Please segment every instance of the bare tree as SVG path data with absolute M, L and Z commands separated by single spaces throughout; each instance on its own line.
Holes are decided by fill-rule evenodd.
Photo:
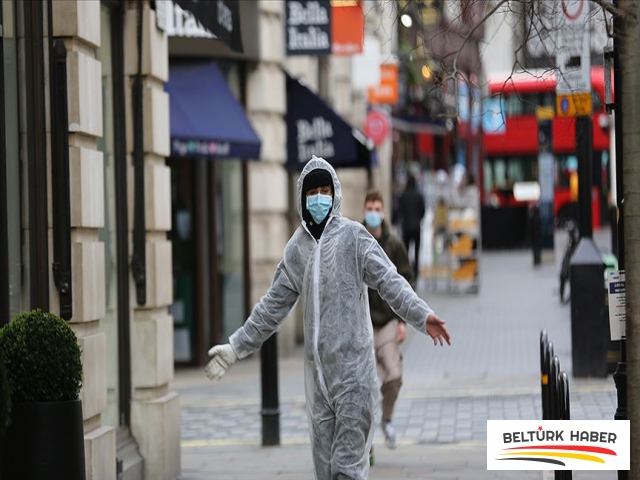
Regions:
M 640 245 L 640 74 L 640 53 L 637 42 L 640 38 L 640 4 L 635 0 L 620 0 L 614 14 L 616 18 L 616 28 L 614 32 L 619 50 L 622 95 L 619 100 L 624 107 L 622 114 L 622 128 L 623 146 L 622 150 L 624 195 L 625 249 L 627 329 L 627 355 L 628 371 L 627 380 L 628 416 L 631 427 L 631 468 L 629 474 L 630 480 L 640 480 Z
M 617 92 L 617 103 L 622 105 L 622 150 L 617 153 L 623 164 L 624 231 L 626 281 L 628 390 L 628 417 L 631 422 L 631 468 L 628 479 L 640 480 L 640 47 L 640 0 L 590 0 L 594 43 L 604 44 L 607 37 L 615 39 L 619 58 L 621 92 Z M 437 77 L 438 82 L 430 88 L 442 88 L 450 78 L 455 86 L 459 80 L 470 81 L 469 70 L 474 68 L 474 62 L 481 62 L 481 55 L 469 55 L 468 47 L 487 20 L 498 13 L 513 13 L 520 24 L 518 30 L 522 33 L 519 42 L 514 48 L 514 58 L 511 73 L 526 69 L 532 58 L 538 60 L 537 67 L 555 68 L 554 57 L 557 48 L 554 32 L 559 28 L 557 22 L 557 2 L 538 0 L 446 0 L 443 4 L 450 17 L 436 28 L 426 28 L 421 42 L 412 48 L 428 50 L 428 54 L 437 57 L 442 70 Z M 400 0 L 404 12 L 424 2 L 422 0 Z

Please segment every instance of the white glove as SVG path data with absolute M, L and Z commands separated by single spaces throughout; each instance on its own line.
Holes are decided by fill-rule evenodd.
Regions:
M 212 358 L 205 367 L 205 373 L 210 380 L 218 380 L 223 377 L 232 364 L 236 362 L 238 358 L 235 352 L 230 344 L 226 344 L 222 345 L 217 345 L 213 347 L 208 351 L 208 355 Z

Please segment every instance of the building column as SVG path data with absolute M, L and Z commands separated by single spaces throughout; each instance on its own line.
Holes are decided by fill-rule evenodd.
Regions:
M 146 241 L 146 303 L 138 306 L 135 293 L 132 294 L 131 337 L 132 383 L 131 430 L 145 462 L 144 478 L 150 480 L 177 478 L 180 473 L 180 424 L 178 395 L 170 390 L 169 384 L 173 377 L 173 318 L 168 312 L 168 306 L 173 302 L 172 259 L 171 243 L 167 238 L 167 233 L 171 228 L 171 185 L 170 170 L 165 160 L 169 153 L 169 99 L 163 85 L 168 79 L 168 50 L 166 33 L 157 27 L 155 13 L 146 0 L 143 2 L 142 35 L 142 60 L 144 156 Z M 132 86 L 138 73 L 137 22 L 138 17 L 137 2 L 128 2 L 125 18 L 125 72 L 127 76 L 127 147 L 130 171 L 129 194 L 130 213 L 129 226 L 131 235 L 134 223 L 133 210 L 135 187 L 133 180 L 134 114 L 132 107 Z M 136 289 L 132 282 L 132 293 Z
M 280 66 L 284 59 L 284 3 L 261 0 L 255 4 L 258 10 L 260 42 L 259 63 L 247 65 L 247 101 L 246 110 L 249 118 L 262 142 L 260 162 L 250 163 L 248 188 L 250 239 L 251 291 L 247 293 L 253 306 L 269 288 L 276 266 L 282 257 L 286 243 L 291 233 L 287 215 L 289 205 L 287 179 L 288 175 L 284 167 L 286 155 L 286 130 L 284 119 L 286 107 L 285 78 Z M 282 323 L 279 335 L 279 351 L 285 356 L 295 345 L 295 325 L 291 318 Z
M 73 0 L 64 2 L 53 2 L 53 36 L 64 39 L 67 52 L 67 82 L 69 122 L 70 192 L 72 239 L 72 266 L 73 316 L 70 324 L 76 333 L 82 350 L 83 384 L 81 394 L 84 422 L 86 479 L 91 480 L 116 478 L 116 437 L 114 428 L 102 425 L 101 414 L 107 409 L 107 388 L 106 337 L 99 324 L 105 315 L 105 246 L 98 238 L 98 229 L 104 226 L 104 198 L 103 157 L 97 146 L 97 141 L 103 134 L 101 63 L 96 58 L 96 49 L 100 47 L 100 1 Z M 51 312 L 59 312 L 59 301 L 54 282 L 50 281 Z M 47 115 L 47 135 L 50 140 L 50 123 Z M 48 75 L 48 64 L 45 69 Z

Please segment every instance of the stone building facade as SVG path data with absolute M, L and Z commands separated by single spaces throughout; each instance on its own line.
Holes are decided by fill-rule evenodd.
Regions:
M 64 307 L 72 310 L 69 321 L 81 345 L 84 376 L 82 392 L 87 479 L 174 479 L 180 474 L 179 397 L 169 389 L 173 373 L 172 319 L 166 308 L 172 302 L 171 245 L 165 233 L 172 227 L 169 197 L 170 180 L 164 158 L 168 153 L 168 99 L 162 85 L 167 79 L 167 37 L 156 27 L 155 14 L 148 1 L 73 0 L 47 2 L 3 1 L 2 6 L 3 47 L 4 133 L 6 156 L 3 160 L 8 176 L 0 191 L 7 200 L 7 224 L 3 241 L 9 261 L 7 302 L 2 302 L 2 324 L 20 312 L 38 307 L 58 314 Z M 65 232 L 70 250 L 71 303 L 60 295 L 51 265 L 59 233 L 54 206 L 68 188 L 70 231 Z M 145 259 L 145 284 L 135 285 L 130 270 L 135 224 L 140 229 Z M 139 158 L 144 175 L 144 225 L 133 206 L 141 191 L 134 173 L 134 158 Z M 54 166 L 67 160 L 56 149 L 60 138 L 68 144 L 68 180 L 56 173 Z M 134 112 L 132 97 L 136 76 L 142 83 L 142 108 Z M 67 67 L 57 72 L 49 61 L 55 44 Z M 52 84 L 62 87 L 54 95 L 65 95 L 67 108 L 54 108 Z M 144 135 L 138 148 L 132 123 L 140 117 Z M 144 289 L 144 302 L 137 302 L 137 290 Z M 138 67 L 138 47 L 142 53 L 142 64 Z
M 180 420 L 178 395 L 170 389 L 174 371 L 174 318 L 170 312 L 175 299 L 172 260 L 175 250 L 170 239 L 173 226 L 171 147 L 169 97 L 164 86 L 170 79 L 170 41 L 157 15 L 160 0 L 76 0 L 32 2 L 2 1 L 2 52 L 5 125 L 0 133 L 6 152 L 0 168 L 6 168 L 7 181 L 0 185 L 0 203 L 7 203 L 6 222 L 0 214 L 0 249 L 8 267 L 0 280 L 0 325 L 22 311 L 39 308 L 57 313 L 70 308 L 69 323 L 77 334 L 83 353 L 84 382 L 82 391 L 87 479 L 172 479 L 180 476 Z M 352 67 L 350 57 L 286 57 L 284 42 L 285 2 L 272 0 L 240 2 L 247 55 L 241 58 L 225 53 L 221 61 L 242 63 L 235 91 L 262 144 L 260 158 L 242 167 L 243 193 L 248 214 L 244 236 L 248 243 L 246 305 L 253 305 L 267 289 L 286 242 L 299 221 L 294 206 L 296 175 L 286 171 L 286 73 L 305 77 L 313 90 L 325 99 L 349 124 L 362 129 L 367 109 L 366 92 L 352 88 Z M 389 192 L 391 151 L 388 143 L 378 150 L 379 166 L 371 170 L 338 171 L 346 192 L 343 215 L 359 220 L 366 188 L 373 185 Z M 61 235 L 54 206 L 61 196 L 68 196 L 71 303 L 59 293 L 51 263 Z M 384 2 L 366 0 L 367 27 L 387 45 L 386 34 L 393 31 L 393 18 L 387 29 L 379 29 Z M 299 315 L 282 324 L 279 338 L 281 355 L 289 354 L 298 342 Z M 50 86 L 61 83 L 66 96 L 67 118 L 50 106 L 56 103 Z M 55 43 L 66 52 L 64 76 L 54 72 L 50 58 Z M 55 166 L 67 160 L 59 151 L 59 140 L 67 143 L 69 179 L 55 173 Z

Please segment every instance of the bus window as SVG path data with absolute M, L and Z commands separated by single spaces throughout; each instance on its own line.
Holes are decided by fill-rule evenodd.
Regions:
M 506 116 L 536 115 L 537 106 L 544 105 L 553 106 L 553 94 L 544 93 L 544 94 L 533 93 L 523 94 L 512 93 L 504 95 Z
M 540 105 L 543 106 L 548 107 L 552 107 L 555 109 L 556 105 L 555 94 L 554 92 L 544 92 L 540 94 Z
M 507 181 L 506 162 L 502 158 L 492 160 L 493 166 L 494 179 L 493 188 L 500 190 L 507 188 Z
M 519 95 L 515 94 L 509 94 L 505 96 L 505 116 L 517 116 L 522 115 L 522 103 Z
M 592 92 L 592 109 L 594 113 L 597 112 L 601 112 L 603 109 L 603 105 L 601 97 L 598 92 L 597 93 L 594 89 Z
M 515 182 L 532 181 L 536 180 L 536 157 L 525 157 L 493 158 L 486 158 L 484 172 L 485 182 L 484 186 L 486 192 L 494 189 L 501 190 L 511 190 Z
M 486 192 L 490 192 L 493 190 L 494 182 L 493 174 L 492 165 L 491 161 L 489 159 L 485 159 L 483 169 L 483 190 Z

